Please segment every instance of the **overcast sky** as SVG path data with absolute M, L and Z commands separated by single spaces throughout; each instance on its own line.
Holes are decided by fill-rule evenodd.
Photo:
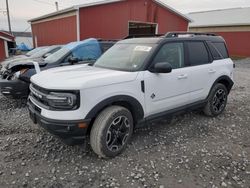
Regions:
M 55 11 L 55 7 L 54 3 L 56 0 L 9 0 L 10 14 L 12 26 L 12 31 L 21 31 L 30 30 L 30 26 L 27 22 L 29 19 L 53 12 Z M 250 7 L 250 0 L 195 0 L 197 1 L 191 0 L 161 0 L 171 6 L 177 10 L 183 13 L 205 10 L 220 9 L 238 7 Z M 82 4 L 92 2 L 101 1 L 103 0 L 58 0 L 60 10 L 61 9 L 66 8 L 78 4 Z M 6 8 L 5 0 L 0 0 L 0 30 L 3 29 L 7 30 L 8 28 L 7 21 L 7 17 L 5 12 Z

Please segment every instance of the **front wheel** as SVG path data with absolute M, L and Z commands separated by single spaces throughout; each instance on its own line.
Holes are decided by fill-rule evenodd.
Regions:
M 204 113 L 208 116 L 217 116 L 221 114 L 224 111 L 227 104 L 228 91 L 224 84 L 217 83 L 212 89 L 209 95 L 207 103 L 204 109 L 203 108 Z
M 133 118 L 130 111 L 123 107 L 119 106 L 110 106 L 102 111 L 97 117 L 95 121 L 91 130 L 90 137 L 90 143 L 92 148 L 95 153 L 101 157 L 106 158 L 111 158 L 116 156 L 124 150 L 128 143 L 132 135 L 133 131 Z

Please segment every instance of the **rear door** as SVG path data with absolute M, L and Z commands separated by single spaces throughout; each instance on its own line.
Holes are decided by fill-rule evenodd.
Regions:
M 188 89 L 190 97 L 190 103 L 194 103 L 205 99 L 207 96 L 210 89 L 210 75 L 212 75 L 215 73 L 211 65 L 212 60 L 208 48 L 207 44 L 203 41 L 188 41 L 184 44 L 186 45 L 187 59 L 188 68 L 190 83 L 189 81 Z
M 208 45 L 213 58 L 213 61 L 210 73 L 210 76 L 211 88 L 213 84 L 220 76 L 226 75 L 232 78 L 233 80 L 233 67 L 234 67 L 233 63 L 231 59 L 229 59 L 229 55 L 226 46 L 226 44 L 222 41 L 218 42 L 208 42 Z

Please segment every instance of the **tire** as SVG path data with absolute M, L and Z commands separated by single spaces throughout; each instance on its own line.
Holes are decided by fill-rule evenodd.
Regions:
M 206 115 L 211 117 L 215 117 L 219 115 L 224 112 L 225 109 L 227 104 L 228 92 L 227 88 L 223 84 L 217 83 L 217 84 L 213 86 L 212 90 L 210 92 L 207 103 L 204 108 L 203 111 L 205 114 Z
M 116 156 L 122 152 L 126 147 L 132 135 L 134 126 L 133 125 L 133 118 L 131 112 L 127 109 L 123 107 L 119 106 L 110 106 L 105 109 L 99 114 L 94 122 L 93 126 L 90 133 L 90 144 L 94 152 L 98 155 L 103 158 L 111 158 Z

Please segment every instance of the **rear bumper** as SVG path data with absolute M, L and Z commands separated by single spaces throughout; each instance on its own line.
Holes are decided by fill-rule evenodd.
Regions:
M 14 99 L 27 98 L 29 94 L 29 83 L 19 80 L 7 80 L 0 78 L 0 93 L 7 97 L 14 98 Z
M 79 144 L 83 143 L 86 137 L 89 125 L 91 120 L 54 120 L 43 117 L 40 113 L 41 109 L 33 104 L 29 99 L 28 101 L 28 107 L 31 120 L 32 119 L 33 123 L 38 124 L 52 134 L 57 136 L 63 140 L 66 144 L 71 145 Z

